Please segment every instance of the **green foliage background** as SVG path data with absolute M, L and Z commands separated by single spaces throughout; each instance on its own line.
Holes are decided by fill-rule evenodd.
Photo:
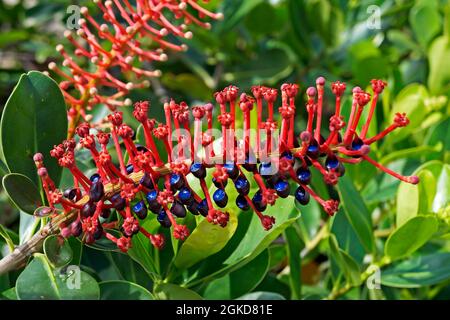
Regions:
M 244 91 L 257 84 L 277 86 L 284 82 L 300 83 L 302 91 L 297 103 L 299 111 L 304 103 L 304 91 L 321 74 L 329 81 L 342 80 L 350 88 L 357 85 L 366 88 L 372 78 L 381 78 L 390 83 L 382 94 L 369 135 L 380 131 L 391 123 L 395 112 L 407 112 L 411 122 L 409 126 L 393 133 L 372 148 L 371 155 L 381 163 L 404 174 L 418 174 L 422 181 L 417 187 L 402 183 L 364 163 L 350 167 L 336 189 L 327 189 L 317 173 L 313 184 L 322 196 L 339 195 L 342 205 L 337 215 L 330 220 L 313 201 L 307 207 L 296 207 L 291 197 L 268 210 L 277 218 L 276 228 L 265 233 L 254 216 L 242 214 L 232 207 L 232 221 L 227 229 L 219 229 L 193 218 L 186 222 L 194 232 L 184 244 L 173 241 L 161 252 L 154 251 L 146 239 L 137 237 L 128 256 L 119 253 L 105 243 L 95 247 L 82 247 L 75 238 L 62 245 L 54 238 L 47 239 L 43 255 L 37 255 L 26 268 L 0 277 L 0 299 L 64 298 L 69 299 L 175 299 L 246 299 L 450 299 L 450 244 L 449 240 L 450 156 L 449 104 L 450 88 L 450 6 L 447 1 L 429 0 L 425 1 L 251 0 L 212 0 L 206 7 L 224 12 L 225 20 L 214 23 L 211 31 L 195 29 L 188 53 L 171 53 L 169 61 L 155 66 L 164 72 L 160 80 L 152 79 L 152 88 L 133 92 L 129 98 L 152 100 L 152 116 L 163 119 L 159 103 L 169 97 L 192 104 L 210 101 L 214 92 L 231 83 Z M 0 0 L 0 105 L 4 106 L 21 75 L 31 70 L 45 70 L 49 61 L 59 61 L 53 48 L 62 39 L 67 6 L 80 2 L 85 6 L 87 1 L 45 0 L 36 2 L 20 1 L 12 5 Z M 23 149 L 2 143 L 4 157 L 1 163 L 4 189 L 0 195 L 0 256 L 7 254 L 12 247 L 27 240 L 45 222 L 30 216 L 40 199 L 35 174 L 29 173 L 30 155 L 16 155 L 15 151 Z M 66 290 L 66 283 L 71 279 L 63 267 L 69 265 L 81 265 L 81 291 Z M 50 88 L 49 102 L 60 98 L 52 90 L 54 83 L 42 76 L 31 73 L 26 78 L 35 85 Z M 9 120 L 2 124 L 2 132 L 18 132 L 31 124 L 18 120 L 15 128 Z M 39 107 L 31 102 L 25 106 L 19 100 L 8 103 L 12 111 L 35 110 Z M 374 18 L 373 5 L 380 9 L 380 28 L 369 28 Z M 296 123 L 298 133 L 306 126 L 306 116 Z M 158 227 L 155 219 L 150 218 L 145 223 L 150 230 Z M 106 110 L 99 106 L 95 111 L 96 118 L 106 114 Z M 38 119 L 34 125 L 47 125 L 50 119 Z M 127 119 L 137 128 L 129 110 L 125 110 Z M 81 161 L 85 170 L 92 166 L 88 161 Z M 54 132 L 64 135 L 64 124 Z M 333 105 L 325 104 L 326 111 L 331 114 Z M 344 103 L 344 112 L 350 108 L 348 98 Z M 327 92 L 328 101 L 332 101 L 331 92 Z M 211 239 L 204 240 L 205 234 L 211 234 Z

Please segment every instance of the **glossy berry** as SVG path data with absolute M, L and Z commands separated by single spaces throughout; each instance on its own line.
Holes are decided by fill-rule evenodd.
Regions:
M 206 170 L 204 166 L 200 163 L 193 163 L 190 168 L 190 172 L 197 178 L 200 179 L 204 179 L 206 176 Z
M 282 198 L 286 198 L 289 196 L 290 192 L 290 186 L 288 182 L 282 179 L 280 179 L 274 184 L 274 188 L 279 196 Z
M 172 214 L 180 218 L 184 218 L 186 215 L 186 210 L 185 206 L 178 201 L 175 201 L 172 206 L 170 210 Z
M 76 198 L 77 194 L 78 193 L 76 188 L 68 188 L 70 189 L 66 189 L 63 194 L 66 199 L 73 200 Z
M 296 189 L 295 194 L 295 198 L 300 204 L 305 205 L 309 203 L 310 197 L 309 193 L 301 186 L 300 186 Z
M 208 206 L 207 201 L 208 200 L 204 199 L 199 203 L 198 202 L 197 209 L 198 211 L 201 215 L 206 217 L 208 214 L 209 209 Z
M 93 236 L 94 240 L 98 240 L 102 237 L 103 233 L 103 229 L 101 224 L 99 222 L 98 224 L 95 231 L 94 230 Z
M 247 157 L 242 165 L 248 172 L 255 172 L 253 171 L 257 168 L 256 159 L 254 155 L 253 154 L 252 158 Z
M 159 213 L 161 209 L 161 205 L 158 203 L 157 199 L 158 195 L 158 191 L 156 190 L 151 190 L 146 194 L 146 198 L 148 205 L 148 209 L 152 211 L 153 213 L 157 214 Z
M 116 210 L 121 211 L 125 209 L 126 203 L 125 199 L 123 199 L 119 193 L 115 194 L 110 198 L 110 200 L 112 204 Z
M 241 195 L 248 195 L 250 188 L 250 184 L 246 177 L 244 175 L 240 175 L 234 182 L 237 192 Z
M 101 178 L 99 174 L 97 173 L 93 174 L 90 178 L 90 181 L 94 183 L 99 181 Z
M 126 171 L 128 175 L 132 173 L 133 173 L 134 169 L 134 168 L 133 164 L 128 164 L 126 167 Z
M 141 179 L 139 183 L 148 189 L 153 189 L 154 187 L 151 177 L 146 173 L 145 173 Z
M 80 220 L 79 220 L 72 222 L 70 226 L 70 229 L 73 236 L 76 237 L 80 236 L 82 233 L 82 225 Z
M 261 163 L 259 167 L 259 172 L 263 178 L 268 178 L 272 176 L 275 172 L 272 172 L 275 170 L 272 168 L 272 164 L 269 162 L 264 162 L 266 163 Z
M 192 203 L 194 200 L 193 195 L 190 189 L 186 187 L 182 187 L 178 193 L 178 199 L 179 199 L 181 203 L 186 205 Z
M 184 185 L 184 180 L 182 176 L 178 174 L 174 173 L 173 173 L 170 178 L 170 183 L 172 188 L 176 190 L 177 190 L 181 189 Z
M 238 195 L 238 197 L 236 199 L 236 204 L 242 211 L 246 211 L 250 209 L 250 206 L 246 198 L 242 195 Z
M 104 187 L 101 181 L 95 181 L 97 182 L 93 182 L 90 188 L 89 194 L 90 200 L 96 202 L 100 201 L 103 198 L 104 194 Z
M 164 210 L 163 209 L 158 213 L 157 220 L 161 225 L 161 226 L 165 228 L 169 228 L 173 225 L 172 224 L 169 218 Z
M 309 184 L 311 180 L 311 172 L 308 168 L 304 167 L 300 167 L 297 171 L 296 173 L 297 177 L 302 184 Z
M 262 194 L 261 190 L 258 190 L 255 194 L 252 199 L 253 204 L 258 211 L 263 212 L 267 207 L 267 206 L 264 202 L 263 204 Z
M 198 203 L 196 201 L 192 201 L 191 203 L 187 205 L 187 209 L 190 210 L 188 211 L 195 215 L 199 215 L 198 207 Z
M 325 167 L 329 170 L 334 170 L 338 168 L 340 164 L 340 163 L 335 155 L 332 155 L 328 156 L 325 162 Z
M 228 202 L 228 197 L 224 189 L 218 189 L 214 192 L 213 197 L 213 199 L 217 206 L 221 208 L 227 207 L 226 206 Z
M 314 139 L 312 139 L 307 149 L 307 155 L 312 158 L 315 159 L 319 156 L 319 147 L 318 142 Z
M 224 168 L 225 168 L 227 173 L 229 177 L 229 178 L 233 180 L 237 178 L 239 174 L 239 170 L 235 163 L 228 163 L 224 164 Z
M 80 211 L 81 216 L 84 218 L 90 217 L 94 215 L 96 208 L 95 204 L 93 202 L 87 201 L 89 202 L 85 203 Z
M 147 216 L 147 207 L 144 201 L 142 200 L 138 202 L 132 207 L 132 209 L 133 211 L 139 219 L 145 219 Z
M 221 183 L 220 183 L 214 178 L 213 177 L 212 181 L 214 185 L 218 188 L 225 188 L 228 182 L 228 180 L 225 180 Z
M 357 151 L 361 149 L 361 148 L 364 144 L 363 140 L 358 137 L 357 137 L 352 141 L 351 146 L 352 150 L 353 150 Z

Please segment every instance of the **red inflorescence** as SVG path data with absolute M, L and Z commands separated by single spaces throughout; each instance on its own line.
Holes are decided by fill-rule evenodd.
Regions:
M 185 217 L 188 211 L 196 215 L 201 214 L 211 223 L 225 228 L 231 215 L 223 209 L 228 206 L 227 184 L 231 181 L 237 191 L 236 206 L 244 211 L 253 209 L 265 230 L 270 230 L 275 223 L 275 217 L 263 214 L 269 204 L 273 206 L 279 198 L 288 198 L 293 183 L 298 186 L 294 193 L 296 201 L 305 206 L 313 197 L 330 217 L 338 211 L 339 201 L 335 199 L 323 200 L 310 186 L 312 171 L 319 171 L 327 185 L 335 185 L 345 172 L 344 164 L 354 164 L 365 160 L 387 173 L 403 181 L 415 184 L 419 182 L 417 176 L 403 176 L 383 166 L 368 156 L 371 145 L 395 129 L 407 125 L 409 121 L 404 114 L 397 114 L 390 127 L 370 138 L 366 137 L 379 95 L 386 84 L 379 80 L 372 81 L 373 97 L 358 87 L 353 89 L 353 98 L 349 118 L 345 120 L 341 113 L 341 98 L 345 90 L 345 84 L 337 81 L 330 86 L 336 98 L 335 109 L 328 124 L 328 137 L 323 137 L 322 124 L 325 79 L 320 77 L 315 86 L 307 89 L 307 128 L 297 136 L 294 132 L 295 122 L 295 98 L 299 90 L 296 84 L 284 84 L 281 88 L 280 124 L 273 118 L 278 92 L 275 88 L 252 87 L 253 97 L 242 93 L 238 102 L 238 88 L 230 86 L 214 95 L 219 106 L 217 120 L 222 129 L 214 140 L 213 117 L 213 104 L 192 107 L 194 126 L 189 125 L 189 109 L 186 103 L 167 102 L 164 106 L 165 124 L 148 118 L 149 102 L 137 102 L 133 114 L 142 125 L 145 145 L 139 145 L 133 140 L 134 130 L 123 122 L 122 113 L 116 111 L 108 117 L 111 126 L 109 132 L 95 131 L 84 122 L 75 129 L 80 141 L 69 139 L 54 147 L 50 154 L 73 175 L 74 187 L 63 192 L 57 189 L 44 166 L 42 154 L 36 154 L 34 158 L 52 213 L 61 207 L 64 213 L 76 210 L 77 216 L 72 225 L 63 227 L 62 235 L 83 236 L 84 241 L 91 243 L 103 236 L 116 243 L 120 250 L 127 251 L 132 244 L 130 239 L 139 232 L 147 237 L 155 247 L 160 248 L 165 244 L 162 234 L 152 234 L 143 228 L 141 221 L 147 217 L 148 212 L 154 213 L 162 227 L 172 228 L 174 238 L 185 240 L 190 232 L 178 219 Z M 88 149 L 97 167 L 97 173 L 88 178 L 77 166 L 74 152 L 80 148 Z M 250 113 L 255 103 L 258 114 L 257 118 L 256 145 L 252 146 Z M 236 104 L 243 112 L 243 137 L 236 134 Z M 203 197 L 193 190 L 188 180 L 188 174 L 199 180 Z M 370 103 L 368 117 L 362 126 L 361 132 L 357 132 L 363 109 Z M 212 195 L 205 179 L 209 169 L 212 174 L 212 181 L 217 189 Z M 167 159 L 162 160 L 157 147 L 158 140 L 167 150 Z M 254 178 L 258 189 L 250 199 L 250 177 Z M 118 166 L 112 162 L 109 145 L 116 149 Z M 111 228 L 120 231 L 122 236 L 118 238 L 111 233 Z M 118 218 L 114 220 L 110 210 L 118 211 Z M 123 147 L 129 163 L 124 161 Z M 201 123 L 206 117 L 206 129 Z M 267 112 L 262 112 L 265 104 Z M 263 113 L 268 117 L 263 120 Z
M 204 28 L 210 28 L 210 23 L 202 21 L 205 18 L 222 19 L 223 15 L 219 13 L 212 13 L 202 7 L 199 0 L 172 0 L 168 1 L 146 0 L 140 0 L 132 3 L 128 0 L 93 0 L 103 14 L 103 22 L 99 22 L 91 15 L 86 7 L 81 8 L 82 19 L 77 22 L 79 27 L 76 32 L 67 30 L 64 34 L 73 47 L 73 54 L 62 45 L 57 45 L 57 51 L 64 57 L 62 69 L 53 62 L 49 64 L 49 68 L 63 79 L 60 86 L 67 102 L 70 107 L 68 114 L 70 125 L 71 135 L 80 118 L 89 121 L 90 117 L 85 111 L 91 109 L 94 105 L 103 104 L 114 110 L 118 107 L 131 104 L 130 99 L 123 99 L 131 89 L 148 87 L 149 81 L 140 79 L 144 77 L 158 77 L 162 73 L 158 70 L 147 70 L 140 67 L 137 62 L 165 61 L 167 57 L 165 49 L 183 51 L 187 49 L 187 45 L 174 43 L 168 38 L 173 36 L 183 39 L 190 39 L 193 34 L 187 29 L 190 24 L 194 24 Z M 134 74 L 133 82 L 123 82 L 114 71 L 118 67 L 122 73 Z M 89 69 L 81 67 L 79 62 L 86 59 L 94 66 Z M 111 94 L 111 87 L 116 91 Z

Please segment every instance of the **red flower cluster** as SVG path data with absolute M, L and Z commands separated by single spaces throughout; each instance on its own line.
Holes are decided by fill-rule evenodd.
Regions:
M 79 28 L 76 33 L 77 37 L 70 31 L 65 31 L 65 36 L 74 47 L 73 55 L 62 45 L 57 45 L 57 51 L 64 57 L 63 64 L 64 68 L 60 68 L 53 62 L 49 64 L 49 69 L 53 71 L 64 80 L 59 84 L 70 108 L 68 113 L 71 135 L 81 116 L 86 122 L 91 118 L 85 112 L 98 104 L 104 104 L 114 111 L 118 106 L 131 105 L 130 99 L 122 100 L 130 90 L 149 86 L 149 81 L 138 80 L 143 77 L 160 77 L 160 70 L 146 70 L 139 67 L 136 62 L 166 61 L 167 57 L 165 49 L 180 51 L 186 50 L 186 45 L 173 43 L 168 39 L 170 35 L 188 40 L 193 36 L 192 32 L 187 30 L 189 24 L 195 24 L 204 28 L 210 28 L 210 24 L 201 20 L 206 17 L 217 19 L 223 18 L 222 13 L 212 13 L 201 7 L 198 0 L 139 0 L 132 4 L 127 0 L 121 0 L 107 1 L 95 0 L 96 4 L 103 13 L 103 23 L 97 21 L 91 16 L 86 7 L 81 8 L 81 13 L 84 18 L 78 21 Z M 118 68 L 124 73 L 132 74 L 136 78 L 134 82 L 124 82 L 118 78 L 113 70 Z M 88 69 L 81 67 L 77 61 L 81 57 L 89 60 L 93 67 Z M 112 88 L 117 91 L 112 94 L 108 91 Z M 152 49 L 147 48 L 150 41 Z
M 358 87 L 352 90 L 353 99 L 349 118 L 345 120 L 341 113 L 341 98 L 345 90 L 345 83 L 333 82 L 331 87 L 335 97 L 335 111 L 328 122 L 329 134 L 326 139 L 322 130 L 323 104 L 325 78 L 319 77 L 315 87 L 308 87 L 306 108 L 308 115 L 307 128 L 297 136 L 294 132 L 296 110 L 295 101 L 299 88 L 294 84 L 284 84 L 281 88 L 281 105 L 278 109 L 281 117 L 280 133 L 276 130 L 279 124 L 274 117 L 274 108 L 278 95 L 277 89 L 258 86 L 252 88 L 253 97 L 244 93 L 239 96 L 239 89 L 232 85 L 214 95 L 219 106 L 217 119 L 223 129 L 214 137 L 213 120 L 214 106 L 210 104 L 189 108 L 186 103 L 170 101 L 164 105 L 165 123 L 148 118 L 149 102 L 139 102 L 134 105 L 133 115 L 142 125 L 146 146 L 138 145 L 133 140 L 134 130 L 122 121 L 122 112 L 115 112 L 108 117 L 111 127 L 109 132 L 95 131 L 85 122 L 75 129 L 80 141 L 70 139 L 54 147 L 51 154 L 61 166 L 66 167 L 73 175 L 74 187 L 63 192 L 57 189 L 47 173 L 40 153 L 34 157 L 50 207 L 60 206 L 64 212 L 77 211 L 77 219 L 70 225 L 63 228 L 62 235 L 84 236 L 85 241 L 91 243 L 103 235 L 115 242 L 122 251 L 127 251 L 131 244 L 131 236 L 141 232 L 159 249 L 164 243 L 162 235 L 150 233 L 141 226 L 140 220 L 147 218 L 148 213 L 153 211 L 162 227 L 173 227 L 173 237 L 184 241 L 190 231 L 176 219 L 186 217 L 187 211 L 202 215 L 211 223 L 226 227 L 230 214 L 220 209 L 228 206 L 227 184 L 231 181 L 238 194 L 235 203 L 243 211 L 251 209 L 256 213 L 264 229 L 269 230 L 276 223 L 274 217 L 263 214 L 268 205 L 274 205 L 278 198 L 287 198 L 291 193 L 291 184 L 298 185 L 294 193 L 296 201 L 305 206 L 312 196 L 330 216 L 337 212 L 339 203 L 336 199 L 323 200 L 310 186 L 312 167 L 323 175 L 325 183 L 334 186 L 345 172 L 344 163 L 354 164 L 365 160 L 402 181 L 415 184 L 420 180 L 415 176 L 403 176 L 384 167 L 368 156 L 370 145 L 395 129 L 407 125 L 409 121 L 404 114 L 396 114 L 393 124 L 372 138 L 366 137 L 379 95 L 386 84 L 379 80 L 372 80 L 373 97 Z M 78 147 L 89 150 L 96 165 L 97 173 L 88 178 L 77 167 L 74 154 Z M 252 147 L 250 113 L 256 103 L 257 111 L 256 147 Z M 243 136 L 239 138 L 236 129 L 236 105 L 243 111 Z M 193 190 L 187 179 L 189 173 L 198 179 L 203 193 L 203 198 Z M 167 159 L 161 159 L 155 139 L 161 140 L 167 152 Z M 212 195 L 206 182 L 207 170 L 212 171 L 212 182 L 217 188 Z M 364 107 L 369 107 L 368 117 L 358 134 L 357 130 Z M 113 144 L 118 157 L 118 166 L 114 165 L 108 147 Z M 254 179 L 258 188 L 251 199 L 249 175 Z M 189 120 L 190 109 L 195 120 L 192 135 Z M 117 239 L 109 229 L 118 229 L 123 235 Z M 111 217 L 111 209 L 118 211 L 118 220 Z M 122 146 L 126 149 L 128 164 L 124 160 Z M 206 118 L 206 131 L 201 122 Z

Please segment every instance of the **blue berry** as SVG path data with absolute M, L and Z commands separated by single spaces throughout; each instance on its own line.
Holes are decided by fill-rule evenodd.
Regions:
M 126 170 L 127 174 L 131 174 L 134 170 L 134 168 L 133 164 L 129 164 L 126 166 Z
M 93 182 L 90 188 L 89 193 L 89 197 L 91 201 L 97 202 L 101 200 L 103 198 L 104 194 L 104 187 L 101 181 L 99 180 L 95 181 L 97 182 Z
M 197 215 L 199 214 L 198 207 L 198 203 L 196 201 L 192 201 L 191 203 L 187 205 L 187 208 L 192 214 Z
M 295 193 L 295 197 L 298 202 L 303 205 L 305 205 L 309 203 L 310 197 L 309 193 L 301 186 L 300 186 L 296 189 Z
M 71 189 L 66 189 L 63 194 L 65 198 L 69 199 L 70 200 L 74 200 L 77 194 L 77 189 L 73 188 L 69 188 Z
M 262 177 L 265 178 L 272 176 L 275 172 L 272 171 L 274 171 L 271 165 L 271 162 L 263 162 L 265 163 L 261 163 L 259 167 L 259 172 Z
M 147 216 L 147 207 L 144 201 L 142 200 L 138 202 L 132 207 L 132 209 L 133 211 L 139 219 L 145 219 Z
M 158 192 L 157 190 L 151 190 L 146 194 L 146 198 L 149 206 L 148 207 L 152 212 L 156 214 L 160 211 L 161 207 L 161 205 L 157 202 Z
M 227 184 L 228 180 L 224 180 L 222 183 L 216 182 L 218 181 L 214 178 L 213 177 L 212 181 L 214 185 L 218 188 L 225 188 Z
M 120 195 L 120 193 L 116 193 L 118 194 L 114 194 L 110 199 L 110 200 L 112 204 L 116 210 L 120 211 L 124 209 L 126 205 L 126 201 Z
M 143 177 L 140 180 L 140 184 L 147 188 L 148 189 L 153 189 L 154 187 L 151 177 L 146 173 L 145 173 Z
M 317 158 L 319 155 L 319 146 L 318 142 L 314 139 L 312 139 L 307 149 L 307 155 L 312 158 Z
M 204 179 L 206 176 L 206 170 L 204 166 L 200 163 L 193 163 L 190 168 L 190 172 L 197 178 L 200 179 Z
M 337 157 L 333 155 L 329 155 L 331 156 L 328 156 L 325 162 L 325 167 L 329 170 L 337 169 L 340 163 L 337 158 Z
M 289 196 L 290 192 L 290 186 L 288 182 L 284 180 L 281 179 L 275 183 L 274 187 L 277 193 L 281 198 L 285 198 Z
M 230 179 L 231 178 L 233 180 L 237 178 L 239 174 L 239 170 L 235 163 L 226 163 L 225 165 L 224 163 L 224 168 L 225 168 Z
M 193 197 L 192 193 L 190 189 L 186 187 L 184 187 L 180 189 L 178 194 L 178 198 L 182 204 L 189 204 L 193 202 Z
M 244 196 L 245 195 L 239 195 L 236 199 L 236 204 L 242 211 L 246 211 L 250 209 L 250 206 L 248 202 Z
M 184 218 L 186 215 L 186 209 L 180 202 L 176 201 L 172 204 L 172 205 L 170 210 L 172 214 L 180 218 Z
M 101 178 L 99 174 L 97 173 L 93 174 L 90 178 L 90 181 L 94 183 L 99 181 Z
M 158 212 L 157 220 L 161 225 L 162 227 L 166 228 L 170 228 L 172 224 L 169 218 L 164 210 L 165 209 L 161 209 L 159 213 Z
M 223 189 L 218 189 L 214 192 L 213 197 L 213 199 L 218 207 L 223 208 L 227 205 L 228 201 L 228 197 L 226 193 Z
M 361 149 L 361 148 L 364 144 L 363 140 L 358 137 L 355 137 L 353 141 L 352 142 L 352 146 L 351 144 L 352 150 L 353 150 L 357 151 Z
M 206 217 L 208 214 L 209 209 L 208 206 L 207 201 L 208 200 L 204 199 L 199 203 L 198 204 L 197 209 L 198 211 L 201 215 Z
M 184 180 L 182 176 L 178 174 L 174 173 L 173 173 L 170 178 L 170 182 L 171 186 L 172 187 L 176 190 L 178 190 L 184 186 Z
M 258 190 L 255 194 L 252 199 L 253 204 L 258 211 L 263 212 L 267 207 L 267 205 L 263 203 L 262 199 L 262 195 L 261 190 Z
M 242 195 L 247 195 L 249 192 L 250 188 L 250 184 L 246 177 L 244 175 L 240 175 L 234 182 L 237 192 Z
M 80 211 L 81 216 L 84 218 L 90 217 L 94 215 L 96 209 L 96 205 L 93 202 L 89 201 L 86 203 L 85 203 Z
M 304 167 L 300 167 L 297 171 L 296 173 L 297 177 L 302 184 L 309 184 L 311 180 L 311 172 L 308 168 Z

